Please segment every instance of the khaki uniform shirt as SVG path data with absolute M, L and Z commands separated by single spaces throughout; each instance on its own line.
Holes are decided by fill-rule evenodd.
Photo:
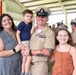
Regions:
M 71 35 L 72 35 L 73 42 L 76 43 L 76 30 L 74 30 Z
M 30 49 L 33 50 L 38 50 L 43 48 L 47 48 L 54 49 L 55 43 L 55 36 L 53 31 L 47 26 L 46 25 L 40 33 L 37 33 L 37 28 L 35 31 L 32 35 L 30 41 Z M 47 61 L 47 57 L 33 56 L 33 62 L 38 61 Z

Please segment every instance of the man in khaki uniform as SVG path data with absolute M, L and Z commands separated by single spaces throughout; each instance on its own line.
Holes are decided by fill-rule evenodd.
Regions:
M 72 34 L 72 38 L 75 45 L 76 47 L 76 20 L 71 20 L 71 24 L 72 30 L 73 30 L 71 36 Z
M 48 75 L 48 67 L 47 62 L 48 58 L 53 50 L 54 50 L 55 42 L 55 38 L 54 33 L 46 24 L 48 20 L 48 16 L 49 16 L 51 12 L 48 8 L 44 7 L 38 7 L 36 10 L 36 18 L 37 26 L 34 33 L 32 35 L 30 41 L 30 51 L 26 49 L 24 52 L 26 56 L 27 55 L 31 54 L 33 59 L 32 61 L 34 64 L 35 65 L 31 65 L 31 75 Z

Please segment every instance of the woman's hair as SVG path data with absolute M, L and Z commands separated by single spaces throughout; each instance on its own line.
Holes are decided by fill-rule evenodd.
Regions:
M 58 29 L 55 33 L 55 45 L 58 45 L 59 43 L 59 42 L 56 37 L 57 35 L 58 37 L 58 32 L 62 30 L 66 31 L 69 37 L 68 41 L 66 42 L 69 44 L 73 46 L 74 46 L 74 44 L 70 33 L 67 29 L 62 27 L 63 28 L 58 28 Z
M 12 22 L 12 28 L 15 32 L 16 31 L 16 27 L 13 20 L 11 16 L 7 14 L 2 14 L 0 17 L 0 30 L 1 32 L 4 28 L 2 26 L 2 19 L 6 16 L 10 18 Z

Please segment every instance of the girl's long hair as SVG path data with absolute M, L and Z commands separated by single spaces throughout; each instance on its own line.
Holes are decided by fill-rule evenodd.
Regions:
M 73 46 L 74 46 L 74 44 L 70 33 L 66 28 L 60 27 L 62 28 L 58 28 L 58 29 L 55 33 L 55 45 L 58 45 L 59 43 L 59 42 L 56 38 L 57 35 L 58 37 L 58 32 L 62 30 L 66 31 L 68 33 L 69 39 L 67 42 L 69 44 Z

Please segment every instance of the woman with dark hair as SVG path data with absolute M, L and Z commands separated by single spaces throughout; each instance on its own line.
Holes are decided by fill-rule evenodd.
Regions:
M 9 17 L 12 22 L 12 30 L 16 31 L 16 27 L 11 16 L 7 14 L 2 14 L 0 17 L 0 30 L 1 32 L 4 28 L 2 26 L 2 20 L 4 16 L 5 16 Z
M 10 15 L 6 14 L 2 14 L 0 18 L 0 75 L 20 75 L 21 63 L 21 56 L 19 52 L 21 48 L 21 45 L 19 44 L 17 44 L 16 35 L 15 37 L 16 29 L 15 25 L 13 21 L 13 20 Z

